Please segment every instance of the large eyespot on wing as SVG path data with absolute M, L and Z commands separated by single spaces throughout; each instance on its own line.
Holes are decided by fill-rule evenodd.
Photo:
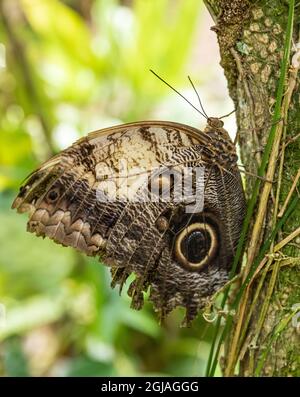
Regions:
M 204 208 L 202 212 L 191 214 L 186 214 L 184 205 L 181 209 L 177 207 L 167 222 L 164 216 L 158 219 L 156 227 L 160 230 L 169 229 L 166 234 L 168 246 L 164 248 L 160 255 L 156 269 L 152 274 L 151 281 L 150 299 L 162 318 L 178 306 L 182 306 L 186 308 L 185 324 L 189 324 L 202 308 L 209 297 L 227 281 L 228 275 L 226 249 L 221 238 L 222 230 L 222 224 L 217 215 L 212 209 Z
M 208 223 L 196 222 L 184 228 L 175 239 L 174 254 L 176 260 L 185 268 L 190 271 L 199 271 L 209 264 L 213 260 L 216 255 L 218 247 L 218 235 L 215 227 Z
M 180 210 L 171 227 L 174 235 L 171 248 L 170 249 L 173 256 L 173 260 L 182 268 L 189 272 L 201 272 L 215 261 L 219 255 L 221 246 L 220 235 L 220 225 L 215 215 L 207 210 L 203 210 L 203 212 L 192 214 L 183 214 Z

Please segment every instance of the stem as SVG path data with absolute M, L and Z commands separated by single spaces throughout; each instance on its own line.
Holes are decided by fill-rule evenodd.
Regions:
M 32 67 L 28 62 L 25 50 L 25 46 L 15 32 L 8 13 L 5 6 L 4 2 L 0 0 L 0 20 L 5 30 L 12 52 L 14 59 L 14 63 L 20 68 L 20 76 L 23 80 L 23 86 L 28 97 L 28 103 L 32 104 L 34 112 L 38 118 L 41 124 L 44 140 L 47 146 L 49 158 L 55 152 L 55 148 L 52 140 L 51 127 L 49 124 L 48 119 L 44 112 L 43 105 L 41 104 L 39 92 L 34 81 Z

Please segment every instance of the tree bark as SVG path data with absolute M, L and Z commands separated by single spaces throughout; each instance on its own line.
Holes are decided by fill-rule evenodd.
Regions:
M 242 160 L 248 174 L 256 174 L 261 163 L 262 155 L 270 131 L 284 50 L 288 22 L 289 2 L 280 0 L 271 1 L 267 0 L 252 1 L 242 0 L 206 0 L 205 3 L 215 22 L 213 29 L 217 35 L 221 56 L 221 64 L 228 82 L 229 93 L 236 105 L 239 142 Z M 239 307 L 232 330 L 226 341 L 223 369 L 225 375 L 256 376 L 300 376 L 300 349 L 299 316 L 296 305 L 300 303 L 300 232 L 300 207 L 298 203 L 294 211 L 277 234 L 268 256 L 261 262 L 260 271 L 248 289 L 244 308 Z M 272 149 L 276 153 L 276 139 L 278 138 L 278 153 L 275 164 L 275 173 L 262 218 L 263 222 L 260 228 L 254 229 L 260 209 L 258 203 L 248 235 L 246 246 L 247 259 L 246 270 L 250 268 L 257 255 L 258 250 L 274 227 L 274 223 L 280 219 L 279 215 L 300 167 L 300 141 L 299 136 L 300 106 L 300 95 L 298 65 L 292 48 L 290 56 L 290 65 L 285 84 L 285 94 L 290 88 L 290 96 L 288 101 L 287 122 L 280 121 L 282 128 L 277 130 Z M 296 6 L 293 27 L 293 39 L 296 44 L 299 40 L 300 10 Z M 256 179 L 246 175 L 246 194 L 249 199 Z M 287 237 L 290 241 L 282 247 L 275 245 Z M 300 194 L 296 184 L 292 197 Z M 229 363 L 234 347 L 237 351 Z M 284 114 L 284 100 L 281 105 L 282 115 Z M 244 327 L 242 331 L 237 333 L 238 327 Z M 244 323 L 239 320 L 243 315 Z M 263 185 L 259 191 L 263 194 Z M 269 183 L 264 180 L 261 185 Z M 239 338 L 234 341 L 235 334 Z

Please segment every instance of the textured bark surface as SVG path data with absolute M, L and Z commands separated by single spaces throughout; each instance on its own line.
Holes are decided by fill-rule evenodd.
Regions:
M 256 174 L 261 160 L 261 155 L 270 130 L 271 119 L 274 108 L 277 84 L 279 79 L 281 58 L 283 57 L 285 34 L 288 16 L 288 2 L 281 1 L 249 1 L 241 0 L 227 1 L 209 0 L 205 2 L 215 22 L 213 29 L 217 33 L 221 56 L 221 63 L 228 81 L 229 92 L 236 105 L 240 147 L 242 159 L 247 171 Z M 300 235 L 282 249 L 278 255 L 278 260 L 289 258 L 293 258 L 294 266 L 280 266 L 270 302 L 261 331 L 256 335 L 256 323 L 270 283 L 270 274 L 266 277 L 245 337 L 244 349 L 239 357 L 239 375 L 244 376 L 253 376 L 262 355 L 267 354 L 260 375 L 267 376 L 300 376 L 300 343 L 299 332 L 295 326 L 295 322 L 289 321 L 280 334 L 274 336 L 274 329 L 287 314 L 291 312 L 293 305 L 300 303 L 300 273 L 299 269 L 300 255 Z M 299 133 L 300 105 L 300 95 L 299 81 L 297 80 L 289 108 L 286 142 L 290 143 L 286 146 L 282 182 L 280 193 L 279 208 L 281 207 L 290 189 L 300 165 L 300 140 L 295 138 Z M 300 210 L 298 206 L 275 240 L 282 240 L 300 225 Z M 266 234 L 269 230 L 273 212 L 276 183 L 272 187 L 264 226 L 260 241 L 264 241 Z M 299 7 L 296 7 L 293 31 L 294 43 L 299 42 L 299 26 L 300 20 Z M 251 195 L 254 179 L 247 176 L 247 196 Z M 249 306 L 255 293 L 250 289 Z M 255 346 L 250 342 L 255 339 Z

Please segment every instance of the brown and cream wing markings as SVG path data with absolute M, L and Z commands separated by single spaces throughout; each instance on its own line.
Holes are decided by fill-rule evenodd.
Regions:
M 227 281 L 230 264 L 238 241 L 245 208 L 245 201 L 239 172 L 236 164 L 237 158 L 234 145 L 218 119 L 209 119 L 207 127 L 203 132 L 192 127 L 177 123 L 156 121 L 148 121 L 126 124 L 93 132 L 44 163 L 27 178 L 13 204 L 18 212 L 29 212 L 28 230 L 40 236 L 46 236 L 63 245 L 73 247 L 88 255 L 99 256 L 102 261 L 113 268 L 113 283 L 122 285 L 130 273 L 136 273 L 136 279 L 129 290 L 134 307 L 141 308 L 144 291 L 151 287 L 150 298 L 162 316 L 180 304 L 187 308 L 187 320 L 192 319 L 203 305 L 205 300 Z M 186 214 L 187 201 L 176 201 L 173 191 L 177 176 L 186 167 L 204 167 L 204 206 L 201 211 Z M 149 200 L 149 177 L 152 183 L 159 185 L 160 192 L 166 188 L 172 191 L 170 200 Z M 166 177 L 172 169 L 172 182 Z M 163 173 L 154 174 L 163 167 Z M 193 190 L 197 185 L 193 181 Z

